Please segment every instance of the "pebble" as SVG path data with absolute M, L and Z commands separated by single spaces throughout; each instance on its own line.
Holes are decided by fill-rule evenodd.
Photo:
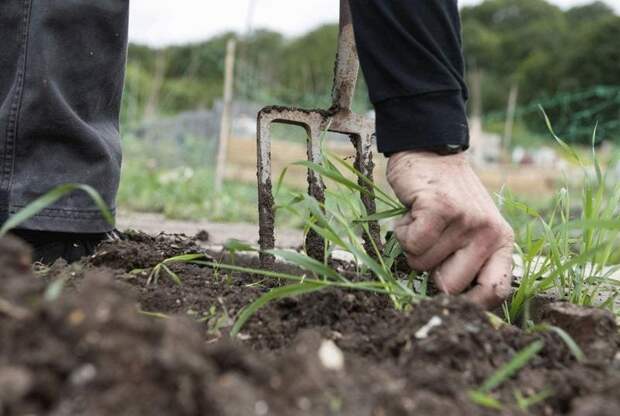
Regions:
M 414 335 L 416 339 L 424 339 L 428 338 L 430 331 L 436 327 L 440 326 L 443 323 L 442 319 L 438 316 L 433 316 L 428 322 L 428 323 L 419 329 Z
M 318 355 L 321 362 L 323 366 L 327 369 L 337 371 L 342 370 L 344 366 L 344 354 L 340 349 L 333 341 L 329 340 L 324 340 L 321 345 L 318 351 Z

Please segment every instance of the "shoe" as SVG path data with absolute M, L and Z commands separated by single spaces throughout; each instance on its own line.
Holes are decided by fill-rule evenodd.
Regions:
M 114 232 L 89 234 L 53 232 L 42 231 L 24 230 L 18 229 L 11 232 L 14 235 L 20 238 L 32 246 L 33 256 L 32 255 L 33 262 L 40 262 L 44 264 L 50 265 L 61 258 L 70 263 L 75 262 L 86 256 L 92 255 L 99 244 L 104 241 L 113 241 L 119 238 Z

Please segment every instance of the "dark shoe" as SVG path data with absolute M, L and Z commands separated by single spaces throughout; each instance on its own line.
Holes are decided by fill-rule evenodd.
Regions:
M 57 259 L 61 258 L 70 263 L 77 261 L 86 256 L 92 255 L 100 242 L 114 239 L 111 233 L 83 234 L 54 232 L 23 230 L 13 230 L 12 234 L 22 239 L 32 246 L 33 253 L 32 258 L 34 262 L 40 262 L 46 264 L 53 264 Z

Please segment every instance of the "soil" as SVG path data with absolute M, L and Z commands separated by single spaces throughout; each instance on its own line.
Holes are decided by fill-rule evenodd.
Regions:
M 59 261 L 51 267 L 30 267 L 28 249 L 15 239 L 0 239 L 0 415 L 123 415 L 293 415 L 399 416 L 404 415 L 620 415 L 620 344 L 614 316 L 604 312 L 555 303 L 544 306 L 539 316 L 569 332 L 586 354 L 586 361 L 578 362 L 556 332 L 529 333 L 510 325 L 494 326 L 485 312 L 461 299 L 438 296 L 403 312 L 394 310 L 387 298 L 369 293 L 330 290 L 270 304 L 253 317 L 235 340 L 226 335 L 239 310 L 276 283 L 248 275 L 183 264 L 169 265 L 183 282 L 179 286 L 163 273 L 156 284 L 146 285 L 152 267 L 170 256 L 199 251 L 195 240 L 174 236 L 151 237 L 134 232 L 121 241 L 101 245 L 95 255 L 71 266 Z M 519 372 L 491 392 L 504 405 L 501 411 L 475 405 L 467 395 L 523 348 L 538 340 L 544 341 L 544 349 Z M 519 408 L 514 394 L 528 396 L 550 389 L 551 397 L 524 410 Z M 258 259 L 236 258 L 237 264 L 256 266 Z M 344 364 L 338 363 L 339 352 L 344 356 Z M 290 272 L 288 265 L 275 265 Z

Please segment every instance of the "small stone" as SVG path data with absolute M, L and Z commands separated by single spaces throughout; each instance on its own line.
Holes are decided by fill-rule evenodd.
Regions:
M 312 405 L 311 401 L 306 397 L 300 397 L 297 401 L 297 405 L 299 409 L 304 411 L 308 411 L 311 409 Z
M 318 351 L 318 355 L 321 362 L 323 366 L 327 369 L 337 371 L 342 370 L 344 366 L 344 354 L 340 349 L 333 341 L 329 340 L 324 340 L 321 345 Z
M 267 415 L 269 411 L 269 407 L 265 401 L 261 400 L 255 403 L 255 415 L 258 416 L 263 416 Z
M 26 396 L 34 384 L 34 379 L 31 372 L 24 368 L 11 366 L 0 367 L 0 403 L 4 402 L 11 403 L 19 400 Z
M 441 318 L 437 316 L 433 316 L 428 322 L 428 323 L 419 329 L 414 335 L 416 339 L 424 339 L 428 338 L 430 331 L 436 327 L 440 326 L 443 322 Z
M 252 338 L 251 335 L 245 333 L 241 333 L 241 332 L 237 334 L 237 338 L 242 341 L 247 341 L 251 339 Z
M 195 236 L 195 239 L 202 242 L 207 242 L 210 240 L 210 236 L 208 232 L 205 230 L 201 230 L 197 232 Z
M 85 364 L 77 369 L 71 374 L 70 379 L 71 383 L 75 385 L 81 385 L 86 384 L 93 380 L 97 376 L 97 371 L 94 365 L 90 364 Z

